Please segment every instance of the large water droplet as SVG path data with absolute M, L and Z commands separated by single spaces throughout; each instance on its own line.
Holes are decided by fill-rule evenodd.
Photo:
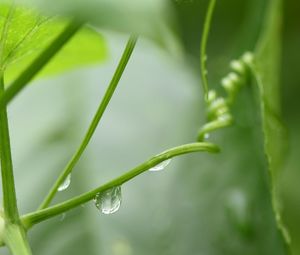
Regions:
M 103 214 L 111 214 L 117 212 L 120 207 L 122 198 L 121 193 L 121 187 L 119 186 L 117 186 L 97 194 L 94 199 L 95 205 Z
M 63 191 L 67 189 L 70 185 L 71 181 L 71 174 L 69 174 L 63 182 L 58 188 L 58 191 Z
M 153 167 L 148 170 L 151 171 L 159 171 L 163 170 L 166 166 L 168 166 L 171 161 L 171 159 L 168 159 L 164 161 Z

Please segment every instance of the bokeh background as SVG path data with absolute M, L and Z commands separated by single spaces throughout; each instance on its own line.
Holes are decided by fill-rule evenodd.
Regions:
M 233 110 L 236 117 L 236 123 L 233 127 L 216 132 L 209 138 L 222 148 L 221 155 L 195 154 L 173 159 L 169 166 L 162 172 L 147 172 L 122 186 L 122 204 L 120 210 L 112 215 L 102 215 L 92 202 L 38 225 L 29 232 L 34 254 L 95 254 L 111 255 L 160 254 L 164 255 L 201 254 L 209 255 L 260 254 L 283 254 L 283 247 L 276 229 L 269 199 L 267 170 L 263 152 L 258 109 L 251 95 L 252 88 L 245 88 Z M 153 155 L 173 146 L 194 141 L 198 128 L 205 120 L 204 104 L 199 72 L 199 44 L 207 0 L 193 1 L 178 1 L 173 4 L 176 21 L 174 26 L 184 47 L 185 58 L 165 49 L 157 41 L 143 38 L 139 41 L 119 86 L 91 142 L 73 173 L 70 187 L 57 195 L 55 202 L 61 201 L 100 185 L 137 165 Z M 18 201 L 22 214 L 36 209 L 51 185 L 79 144 L 112 75 L 129 35 L 100 29 L 107 53 L 99 64 L 71 71 L 59 76 L 35 81 L 9 106 L 12 148 L 15 170 Z M 300 5 L 297 1 L 284 0 L 282 68 L 281 82 L 283 118 L 289 134 L 289 147 L 281 178 L 281 200 L 283 216 L 291 234 L 293 255 L 300 254 L 300 238 L 299 153 L 300 103 L 298 99 L 300 78 L 299 74 L 300 46 L 299 15 Z M 254 47 L 260 28 L 265 1 L 247 0 L 218 1 L 209 41 L 208 56 L 210 85 L 218 89 L 220 78 L 227 73 L 229 60 Z M 1 254 L 8 254 L 4 247 L 0 249 Z

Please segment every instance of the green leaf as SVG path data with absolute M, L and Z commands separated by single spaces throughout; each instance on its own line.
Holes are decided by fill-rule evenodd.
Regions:
M 63 30 L 67 23 L 67 21 L 61 19 L 42 16 L 37 12 L 30 9 L 18 6 L 13 6 L 10 4 L 0 3 L 0 26 L 2 29 L 1 43 L 2 49 L 0 53 L 0 68 L 5 71 L 5 75 L 6 81 L 10 81 L 18 76 L 47 45 Z M 106 55 L 106 45 L 102 37 L 96 32 L 89 28 L 84 28 L 62 49 L 40 74 L 39 76 L 52 75 L 77 67 L 89 64 L 94 64 L 105 59 Z
M 197 168 L 191 164 L 183 164 L 184 168 L 189 169 L 190 174 L 180 175 L 177 180 L 185 183 L 178 192 L 171 195 L 181 202 L 179 208 L 187 204 L 185 212 L 184 220 L 180 220 L 182 216 L 178 216 L 174 219 L 170 233 L 175 233 L 172 239 L 173 247 L 172 254 L 180 250 L 179 254 L 209 253 L 214 254 L 287 254 L 286 244 L 277 226 L 285 233 L 278 211 L 278 204 L 274 205 L 275 195 L 274 190 L 271 198 L 268 181 L 265 174 L 267 169 L 263 155 L 263 146 L 266 151 L 272 171 L 272 175 L 279 170 L 282 153 L 283 144 L 280 140 L 284 133 L 276 115 L 279 115 L 279 106 L 278 79 L 280 39 L 279 27 L 280 21 L 280 1 L 269 0 L 264 16 L 265 24 L 258 26 L 264 28 L 261 34 L 257 53 L 258 57 L 257 61 L 261 67 L 259 75 L 265 80 L 267 88 L 261 87 L 260 92 L 262 104 L 263 116 L 260 115 L 260 109 L 251 96 L 252 92 L 249 87 L 242 90 L 233 109 L 236 125 L 227 131 L 223 129 L 222 136 L 222 152 L 212 167 L 208 166 L 204 171 L 198 173 L 204 164 L 198 160 L 199 167 Z M 260 131 L 260 122 L 264 126 L 265 140 Z M 257 5 L 264 6 L 264 1 L 257 1 Z M 211 134 L 211 139 L 215 139 L 219 134 Z M 197 252 L 191 248 L 197 246 Z M 273 211 L 275 206 L 276 220 Z M 192 232 L 198 233 L 193 237 Z M 243 48 L 244 52 L 249 48 Z M 180 211 L 176 207 L 174 211 Z M 167 246 L 164 242 L 162 247 Z M 271 110 L 269 104 L 273 105 Z
M 135 34 L 143 35 L 153 40 L 159 45 L 168 49 L 171 53 L 180 54 L 180 45 L 176 36 L 176 32 L 173 25 L 174 21 L 173 14 L 173 10 L 169 1 L 165 0 L 89 0 L 83 1 L 63 0 L 65 1 L 57 0 L 50 1 L 44 0 L 19 0 L 19 2 L 36 7 L 41 10 L 52 15 L 64 15 L 77 17 L 88 22 L 98 27 L 125 33 L 130 34 L 137 33 Z
M 282 5 L 282 0 L 269 0 L 268 12 L 260 40 L 256 48 L 256 62 L 254 70 L 259 89 L 262 121 L 264 136 L 264 147 L 266 156 L 268 161 L 270 177 L 273 209 L 275 214 L 278 227 L 282 233 L 288 245 L 290 242 L 290 238 L 288 232 L 283 223 L 281 217 L 280 208 L 281 206 L 278 197 L 278 181 L 285 153 L 287 136 L 286 135 L 286 131 L 281 121 L 280 90 L 280 69 L 281 37 Z

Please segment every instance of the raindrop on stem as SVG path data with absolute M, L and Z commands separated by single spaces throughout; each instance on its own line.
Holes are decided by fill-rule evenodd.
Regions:
M 104 214 L 110 214 L 114 213 L 119 210 L 121 203 L 122 198 L 121 193 L 121 187 L 119 186 L 117 186 L 110 189 L 109 189 L 97 194 L 94 199 L 95 206 Z

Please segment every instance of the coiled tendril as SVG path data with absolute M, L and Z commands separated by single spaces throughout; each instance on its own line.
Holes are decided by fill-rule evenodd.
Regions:
M 230 64 L 231 71 L 221 81 L 221 85 L 225 90 L 227 94 L 226 98 L 218 96 L 216 90 L 209 90 L 207 100 L 206 99 L 207 107 L 207 116 L 208 122 L 201 127 L 198 133 L 198 141 L 200 142 L 204 140 L 212 131 L 229 126 L 233 123 L 233 117 L 230 111 L 230 108 L 235 99 L 236 95 L 241 88 L 246 84 L 249 79 L 254 58 L 253 53 L 249 52 L 245 52 L 240 59 L 231 61 Z

